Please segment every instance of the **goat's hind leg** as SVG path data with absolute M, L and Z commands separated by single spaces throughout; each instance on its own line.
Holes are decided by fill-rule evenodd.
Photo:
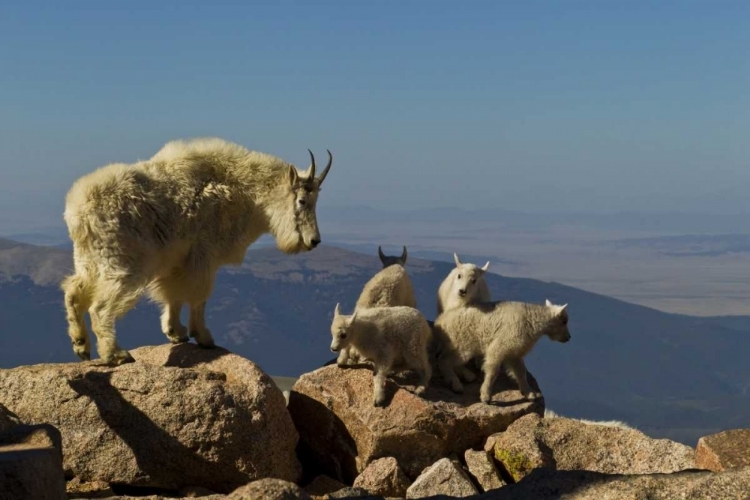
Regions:
M 97 350 L 102 360 L 108 365 L 118 365 L 135 361 L 129 352 L 119 346 L 116 339 L 115 322 L 135 305 L 141 294 L 143 287 L 131 277 L 118 276 L 114 277 L 100 278 L 97 283 L 95 296 L 89 311 L 92 322 L 92 328 L 97 337 Z
M 438 367 L 443 378 L 450 386 L 453 391 L 457 393 L 463 393 L 463 385 L 456 374 L 455 367 L 461 364 L 458 354 L 452 351 L 444 351 L 439 355 L 438 362 Z
M 85 324 L 84 315 L 90 306 L 90 300 L 91 300 L 89 287 L 86 282 L 87 278 L 77 274 L 65 278 L 61 286 L 64 292 L 64 299 L 66 311 L 66 317 L 68 324 L 68 334 L 71 340 L 74 353 L 82 360 L 86 361 L 90 360 L 90 336 Z
M 508 370 L 516 380 L 519 386 L 519 390 L 524 397 L 528 399 L 534 399 L 540 396 L 540 394 L 532 390 L 527 379 L 527 370 L 524 361 L 521 359 L 507 359 L 504 364 L 508 367 Z

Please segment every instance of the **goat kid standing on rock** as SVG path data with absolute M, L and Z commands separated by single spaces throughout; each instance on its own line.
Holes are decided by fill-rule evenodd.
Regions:
M 248 247 L 263 234 L 272 233 L 280 250 L 288 254 L 313 250 L 321 241 L 316 216 L 316 204 L 320 188 L 331 166 L 332 155 L 320 176 L 316 177 L 316 164 L 311 152 L 311 166 L 305 172 L 274 156 L 249 150 L 239 145 L 215 138 L 168 142 L 152 159 L 130 165 L 119 163 L 107 165 L 78 179 L 67 194 L 64 217 L 73 243 L 75 272 L 62 282 L 73 350 L 83 360 L 90 360 L 90 339 L 84 323 L 84 313 L 88 310 L 97 339 L 97 349 L 104 363 L 118 365 L 133 360 L 130 354 L 117 344 L 114 323 L 134 306 L 144 291 L 162 307 L 162 330 L 173 344 L 189 341 L 188 332 L 202 347 L 213 347 L 214 341 L 205 323 L 204 312 L 218 269 L 224 264 L 242 264 Z M 184 302 L 190 305 L 189 331 L 180 322 L 180 312 Z
M 347 347 L 355 347 L 363 357 L 373 362 L 374 406 L 385 406 L 385 396 L 386 377 L 398 363 L 420 372 L 420 383 L 415 393 L 420 395 L 427 389 L 432 372 L 427 353 L 432 333 L 427 321 L 417 309 L 405 306 L 385 307 L 377 307 L 360 310 L 356 309 L 350 316 L 340 314 L 340 306 L 337 302 L 331 327 L 332 340 L 331 351 L 336 352 Z
M 384 268 L 374 275 L 365 285 L 357 301 L 355 308 L 359 310 L 375 307 L 381 307 L 404 306 L 417 308 L 414 290 L 408 274 L 404 268 L 407 257 L 407 250 L 404 245 L 401 257 L 385 256 L 379 245 L 378 250 L 379 257 Z M 337 360 L 339 366 L 353 365 L 364 360 L 355 347 L 351 346 L 342 349 Z
M 433 330 L 442 348 L 438 360 L 440 371 L 454 392 L 463 392 L 463 387 L 454 370 L 476 356 L 484 357 L 483 369 L 484 379 L 480 392 L 481 401 L 487 403 L 491 401 L 493 385 L 503 364 L 512 374 L 518 383 L 520 391 L 528 400 L 540 396 L 531 390 L 526 377 L 527 372 L 523 359 L 535 345 L 542 335 L 546 335 L 552 340 L 563 343 L 568 342 L 571 337 L 568 327 L 567 305 L 554 305 L 548 299 L 545 305 L 519 302 L 500 302 L 478 303 L 468 307 L 447 310 L 436 319 Z

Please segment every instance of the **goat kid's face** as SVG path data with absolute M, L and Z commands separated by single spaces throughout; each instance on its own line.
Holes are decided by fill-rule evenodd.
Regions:
M 332 342 L 330 348 L 332 352 L 337 352 L 345 348 L 350 345 L 352 332 L 352 324 L 354 323 L 357 313 L 356 309 L 353 314 L 349 316 L 340 314 L 340 309 L 339 304 L 337 304 L 334 312 L 334 316 L 331 327 Z
M 563 305 L 554 305 L 548 299 L 546 302 L 546 306 L 553 314 L 546 332 L 550 339 L 557 342 L 566 343 L 571 339 L 571 335 L 568 329 L 568 319 L 567 304 Z
M 279 249 L 286 253 L 296 253 L 313 250 L 321 242 L 321 238 L 316 215 L 316 207 L 320 188 L 330 168 L 332 161 L 332 157 L 329 151 L 329 160 L 327 165 L 320 176 L 316 178 L 315 173 L 316 167 L 314 157 L 310 151 L 311 165 L 306 171 L 299 172 L 295 166 L 290 166 L 288 175 L 289 187 L 286 210 L 287 218 L 282 225 L 283 229 L 275 234 Z
M 489 266 L 489 261 L 481 268 L 473 264 L 461 263 L 457 255 L 454 252 L 454 259 L 456 263 L 456 268 L 452 271 L 454 276 L 452 293 L 457 294 L 462 300 L 469 301 L 473 300 L 478 294 L 479 279 L 482 279 Z

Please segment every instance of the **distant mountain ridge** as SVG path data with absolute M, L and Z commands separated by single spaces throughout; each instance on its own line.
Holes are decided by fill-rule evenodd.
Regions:
M 490 273 L 486 276 L 494 299 L 569 303 L 572 342 L 562 345 L 542 339 L 526 362 L 541 386 L 549 407 L 566 415 L 589 418 L 622 419 L 656 436 L 669 436 L 693 445 L 697 436 L 732 427 L 750 427 L 750 365 L 745 361 L 750 350 L 750 322 L 741 317 L 701 318 L 666 313 L 556 283 L 520 278 L 509 278 Z M 219 344 L 254 361 L 272 375 L 295 376 L 314 369 L 331 359 L 329 327 L 335 303 L 340 302 L 344 311 L 351 311 L 364 283 L 381 267 L 374 247 L 372 256 L 324 245 L 312 252 L 287 257 L 272 247 L 250 250 L 243 266 L 222 269 L 207 308 L 207 322 Z M 0 368 L 45 362 L 76 361 L 67 339 L 62 294 L 55 282 L 72 267 L 70 250 L 0 241 L 0 321 L 6 333 L 0 337 Z M 160 332 L 157 308 L 144 300 L 118 324 L 118 337 L 126 348 L 165 343 L 166 337 Z M 434 318 L 437 287 L 453 266 L 447 262 L 426 261 L 410 256 L 407 267 L 415 287 L 419 307 L 428 318 Z

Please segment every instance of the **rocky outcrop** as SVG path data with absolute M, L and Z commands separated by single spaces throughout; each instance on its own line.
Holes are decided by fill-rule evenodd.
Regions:
M 248 484 L 237 489 L 227 496 L 227 500 L 311 500 L 310 496 L 296 484 L 277 479 L 268 478 L 256 481 Z
M 484 492 L 489 491 L 505 486 L 505 482 L 502 478 L 491 456 L 485 451 L 467 450 L 464 455 L 467 469 L 476 482 Z
M 710 470 L 715 472 L 744 467 L 750 467 L 750 429 L 732 429 L 700 438 L 696 447 L 695 458 L 697 468 Z
M 108 483 L 178 489 L 184 486 L 202 486 L 218 492 L 227 492 L 256 479 L 272 477 L 294 481 L 298 479 L 301 469 L 295 453 L 298 435 L 286 409 L 283 395 L 270 378 L 253 363 L 222 348 L 202 349 L 192 344 L 142 347 L 131 352 L 137 361 L 117 367 L 103 366 L 95 362 L 35 365 L 0 371 L 0 401 L 27 423 L 49 422 L 61 431 L 64 451 L 64 469 L 84 482 L 100 480 Z
M 381 495 L 387 497 L 404 497 L 411 483 L 399 466 L 395 458 L 391 457 L 386 457 L 371 462 L 355 480 L 353 486 L 362 488 L 371 494 L 376 495 Z
M 62 462 L 61 437 L 59 431 L 50 425 L 17 425 L 11 428 L 6 424 L 17 422 L 16 418 L 0 407 L 0 426 L 5 430 L 0 433 L 0 498 L 19 500 L 63 500 L 67 499 Z
M 494 456 L 504 467 L 515 481 L 519 481 L 533 470 L 539 468 L 550 468 L 560 470 L 584 470 L 615 474 L 637 474 L 670 473 L 695 467 L 693 448 L 665 439 L 653 439 L 636 430 L 617 427 L 590 425 L 566 418 L 543 419 L 536 415 L 528 415 L 517 420 L 504 432 L 491 438 Z
M 546 500 L 638 500 L 642 499 L 655 500 L 704 500 L 708 499 L 727 500 L 747 500 L 750 489 L 750 467 L 718 473 L 706 471 L 685 471 L 668 474 L 622 475 L 611 475 L 587 471 L 557 471 L 550 469 L 537 469 L 517 484 L 512 484 L 477 497 L 482 500 L 514 500 L 523 499 Z
M 407 490 L 406 498 L 413 499 L 441 495 L 446 495 L 450 497 L 469 497 L 473 495 L 477 495 L 479 492 L 458 464 L 448 458 L 443 458 L 431 466 L 425 469 L 422 473 Z
M 306 492 L 313 496 L 321 496 L 338 491 L 347 487 L 347 485 L 325 475 L 320 475 L 316 477 L 308 484 L 304 488 Z
M 372 401 L 372 370 L 365 368 L 342 369 L 332 364 L 300 377 L 292 389 L 288 407 L 300 435 L 301 456 L 307 464 L 332 477 L 350 483 L 375 459 L 393 456 L 409 478 L 415 479 L 424 468 L 453 453 L 462 455 L 466 449 L 481 446 L 491 434 L 505 430 L 513 421 L 529 413 L 544 413 L 543 400 L 527 401 L 522 398 L 516 384 L 503 374 L 496 381 L 493 405 L 479 402 L 479 381 L 467 385 L 464 395 L 455 394 L 435 377 L 428 390 L 420 397 L 413 393 L 417 379 L 415 374 L 399 374 L 389 377 L 386 390 L 388 404 L 383 408 L 374 407 Z M 539 390 L 536 382 L 530 374 L 528 379 L 535 391 Z

